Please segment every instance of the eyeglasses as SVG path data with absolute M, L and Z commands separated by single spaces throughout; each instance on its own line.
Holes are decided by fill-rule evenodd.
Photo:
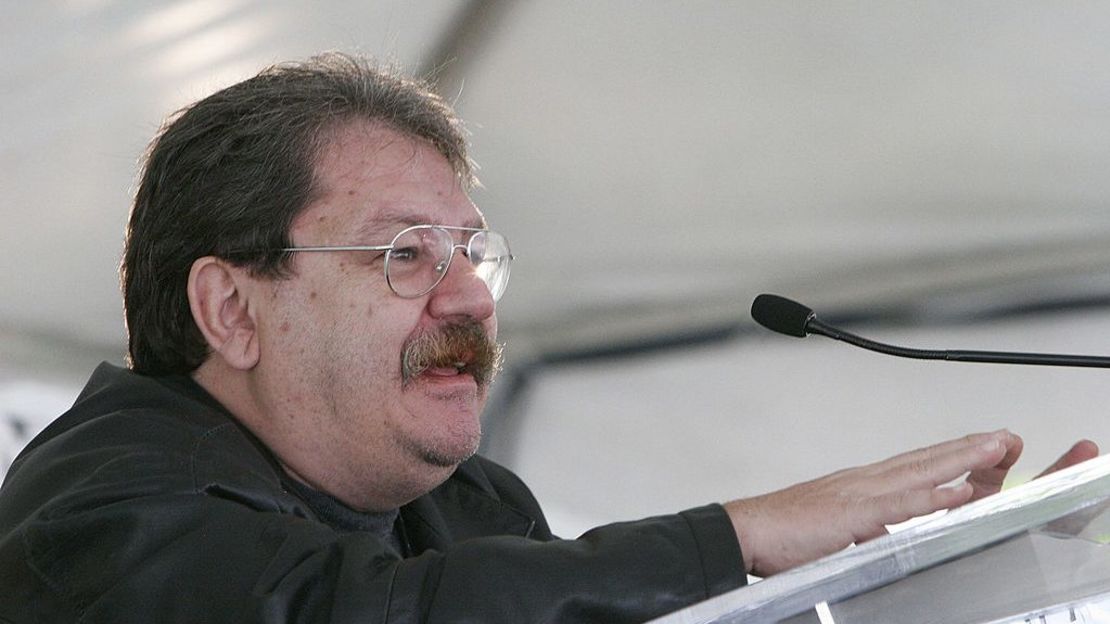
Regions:
M 510 272 L 510 264 L 513 258 L 506 238 L 501 234 L 485 229 L 436 225 L 414 225 L 401 230 L 388 245 L 372 246 L 311 246 L 282 248 L 283 252 L 370 251 L 385 252 L 384 271 L 386 280 L 393 292 L 402 298 L 417 298 L 430 292 L 440 283 L 449 270 L 456 249 L 460 249 L 473 265 L 477 274 L 487 286 L 494 301 L 499 300 L 506 288 Z M 466 245 L 456 243 L 456 232 L 470 232 Z

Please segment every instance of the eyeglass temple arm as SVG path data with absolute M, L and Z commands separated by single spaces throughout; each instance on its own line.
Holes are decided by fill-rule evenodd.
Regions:
M 379 246 L 315 246 L 293 247 L 282 248 L 279 250 L 285 252 L 316 251 L 388 251 L 393 248 L 392 245 L 383 245 Z

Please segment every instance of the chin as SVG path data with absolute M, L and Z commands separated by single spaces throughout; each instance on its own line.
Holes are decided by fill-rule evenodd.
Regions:
M 440 453 L 436 451 L 431 451 L 427 452 L 423 455 L 423 459 L 426 463 L 439 468 L 455 468 L 475 454 L 477 449 L 475 448 L 466 453 L 448 454 Z
M 423 444 L 417 449 L 417 453 L 425 463 L 442 468 L 454 468 L 474 455 L 477 451 L 480 440 L 480 430 L 476 430 L 474 434 L 466 439 L 441 440 L 437 443 Z
M 484 406 L 484 393 L 472 387 L 462 390 L 455 388 L 447 391 L 443 388 L 414 387 L 406 396 L 408 418 L 398 423 L 399 440 L 417 457 L 432 466 L 447 468 L 456 466 L 475 454 L 481 439 L 481 411 Z
M 448 418 L 443 415 L 429 419 L 417 430 L 410 429 L 407 435 L 402 434 L 402 444 L 407 447 L 413 455 L 429 465 L 440 468 L 453 468 L 473 456 L 477 451 L 481 438 L 481 426 L 477 415 L 453 413 Z

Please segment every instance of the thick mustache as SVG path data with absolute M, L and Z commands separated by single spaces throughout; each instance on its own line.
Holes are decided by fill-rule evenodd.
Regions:
M 461 373 L 469 373 L 480 387 L 487 387 L 501 369 L 503 346 L 491 338 L 483 326 L 475 320 L 443 326 L 424 332 L 410 339 L 405 345 L 402 355 L 402 383 L 407 386 L 428 369 L 435 368 L 458 368 Z

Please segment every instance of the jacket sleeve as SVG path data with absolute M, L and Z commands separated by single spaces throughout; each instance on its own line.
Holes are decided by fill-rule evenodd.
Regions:
M 425 595 L 405 590 L 400 595 L 410 597 L 403 610 L 419 616 L 408 621 L 449 622 L 642 622 L 742 585 L 744 580 L 738 551 L 728 545 L 736 541 L 726 515 L 719 507 L 711 506 L 672 515 L 604 526 L 590 531 L 578 539 L 543 542 L 512 537 L 494 537 L 462 542 L 428 560 L 429 569 L 416 577 L 407 576 L 409 569 L 399 571 L 396 590 L 435 578 L 435 590 Z
M 478 538 L 408 559 L 397 559 L 378 539 L 357 533 L 338 535 L 311 521 L 251 511 L 229 501 L 148 500 L 120 506 L 111 513 L 97 513 L 94 518 L 73 517 L 30 528 L 27 534 L 32 564 L 49 584 L 52 600 L 64 599 L 83 622 L 359 622 L 421 623 L 642 622 L 743 584 L 735 571 L 723 570 L 723 559 L 698 543 L 719 541 L 717 511 L 710 508 L 595 529 L 578 539 L 543 542 L 512 536 Z

